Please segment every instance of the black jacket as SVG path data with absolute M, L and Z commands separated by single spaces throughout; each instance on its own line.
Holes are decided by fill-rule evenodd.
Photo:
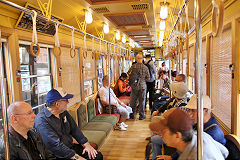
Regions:
M 11 129 L 9 130 L 11 130 L 9 134 L 9 140 L 10 158 L 11 160 L 20 159 L 28 160 L 32 160 L 32 158 L 25 146 L 22 144 L 20 140 L 18 135 L 15 130 Z M 41 159 L 56 159 L 52 152 L 46 149 L 45 144 L 44 144 L 40 135 L 36 130 L 36 129 L 33 128 L 29 130 L 29 134 L 27 135 L 30 135 L 32 139 L 35 144 L 37 150 L 39 151 Z M 4 144 L 4 136 L 2 135 L 0 139 L 0 159 L 5 159 Z

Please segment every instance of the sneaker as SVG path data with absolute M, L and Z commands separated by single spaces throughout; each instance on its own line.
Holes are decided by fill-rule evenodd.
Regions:
M 121 124 L 119 127 L 121 128 L 118 130 L 124 131 L 128 130 Z
M 129 126 L 123 122 L 120 124 L 126 128 Z
M 147 118 L 146 117 L 145 115 L 141 117 L 139 117 L 139 120 L 143 120 Z

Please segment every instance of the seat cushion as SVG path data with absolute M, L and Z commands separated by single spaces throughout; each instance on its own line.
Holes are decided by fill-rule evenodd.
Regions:
M 114 115 L 99 115 L 95 116 L 94 120 L 93 118 L 91 122 L 106 122 L 112 124 L 114 126 L 118 121 L 117 117 Z
M 95 102 L 94 101 L 90 99 L 88 103 L 87 104 L 88 119 L 88 122 L 92 121 L 96 115 L 95 106 Z
M 99 131 L 103 131 L 106 133 L 106 137 L 112 129 L 113 128 L 112 124 L 105 122 L 90 122 L 83 128 L 82 129 L 82 130 L 86 130 Z
M 98 147 L 102 145 L 101 144 L 105 141 L 104 140 L 106 137 L 106 133 L 103 131 L 96 131 L 86 130 L 82 130 L 82 131 L 85 136 L 86 138 L 87 136 L 88 141 L 94 143 L 98 145 Z

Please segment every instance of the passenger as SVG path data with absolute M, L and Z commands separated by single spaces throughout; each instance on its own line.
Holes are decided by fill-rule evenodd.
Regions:
M 130 97 L 130 107 L 132 108 L 133 112 L 130 117 L 131 119 L 135 119 L 136 107 L 137 99 L 139 103 L 139 120 L 142 120 L 146 118 L 146 117 L 144 114 L 145 105 L 146 95 L 146 81 L 150 79 L 150 76 L 148 68 L 143 63 L 143 58 L 142 54 L 138 54 L 136 57 L 136 59 L 137 63 L 131 66 L 131 67 L 128 72 L 129 78 L 129 83 L 132 88 L 131 94 Z
M 88 140 L 83 134 L 70 114 L 66 111 L 68 102 L 69 99 L 73 98 L 73 94 L 67 94 L 63 88 L 55 88 L 57 89 L 52 89 L 47 93 L 46 100 L 47 100 L 46 107 L 44 107 L 36 117 L 34 127 L 37 129 L 41 136 L 48 149 L 52 151 L 58 159 L 77 159 L 81 160 L 86 159 L 91 159 L 102 160 L 103 158 L 102 154 L 94 149 L 88 142 Z M 79 144 L 72 143 L 74 137 Z
M 28 103 L 24 102 L 14 102 L 8 107 L 7 111 L 9 126 L 9 143 L 10 155 L 10 159 L 24 159 L 28 160 L 37 159 L 56 159 L 52 152 L 46 149 L 45 145 L 39 133 L 33 128 L 34 124 L 34 120 L 36 116 L 33 112 L 32 108 Z M 4 135 L 2 135 L 0 141 L 0 159 L 5 159 L 4 140 Z
M 175 80 L 177 75 L 178 75 L 178 72 L 176 71 L 172 71 L 171 73 L 171 77 L 172 81 L 177 81 Z
M 149 91 L 149 106 L 150 110 L 152 110 L 153 102 L 154 91 L 155 87 L 156 73 L 156 68 L 153 61 L 152 62 L 151 55 L 149 54 L 145 56 L 146 60 L 145 62 L 144 62 L 147 67 L 148 67 L 150 76 L 150 80 L 146 81 L 147 87 L 146 96 L 146 98 Z M 145 107 L 146 109 L 146 105 L 147 97 L 145 103 Z
M 171 90 L 173 94 L 173 97 L 164 104 L 163 106 L 159 107 L 159 109 L 157 111 L 153 112 L 152 116 L 156 116 L 160 113 L 162 113 L 172 108 L 179 108 L 187 105 L 187 93 L 188 89 L 186 84 L 182 82 L 179 82 L 171 84 Z M 158 134 L 154 134 L 151 136 L 152 148 L 152 158 L 153 160 L 157 157 L 156 156 L 161 154 L 161 149 L 164 142 L 161 137 L 162 136 L 156 135 Z
M 116 106 L 118 111 L 120 115 L 120 118 L 118 126 L 120 127 L 116 129 L 123 130 L 127 130 L 125 129 L 129 126 L 124 123 L 127 120 L 125 119 L 129 119 L 129 114 L 133 112 L 132 111 L 131 107 L 127 106 L 117 98 L 112 89 L 110 87 L 110 105 Z M 99 94 L 102 104 L 106 106 L 109 105 L 109 78 L 107 75 L 103 77 L 103 88 L 102 86 L 99 90 Z
M 126 79 L 127 81 L 128 75 L 126 73 L 122 73 L 118 80 L 117 81 L 116 85 L 114 87 L 114 93 L 115 93 L 117 97 L 124 96 L 130 96 L 131 91 L 131 87 L 127 84 Z
M 162 138 L 166 144 L 168 146 L 176 148 L 180 155 L 179 156 L 178 160 L 197 160 L 197 137 L 195 133 L 193 131 L 192 125 L 192 121 L 190 117 L 186 112 L 182 110 L 177 108 L 174 108 L 164 113 L 160 120 L 155 122 L 150 123 L 149 127 L 153 132 L 158 134 L 162 136 Z M 202 137 L 203 141 L 203 158 L 201 159 L 208 160 L 206 159 L 219 160 L 224 160 L 228 155 L 228 151 L 223 145 L 216 141 L 208 134 L 204 132 Z M 168 156 L 162 155 L 157 157 L 159 158 L 157 159 L 172 159 Z
M 174 107 L 182 107 L 186 105 L 187 105 L 187 96 L 188 88 L 186 84 L 182 82 L 176 82 L 178 83 L 174 83 L 170 85 L 171 87 L 170 86 L 173 96 L 173 97 L 166 102 L 166 103 L 161 106 L 154 112 L 153 112 L 152 116 L 155 116 L 159 114 L 160 113 L 162 113 L 167 110 Z
M 217 121 L 214 116 L 215 115 L 211 115 L 211 111 L 214 109 L 211 104 L 211 101 L 208 95 L 203 95 L 203 114 L 204 132 L 205 132 L 212 136 L 213 139 L 224 145 L 226 144 L 226 139 L 224 138 L 224 134 L 219 125 Z M 191 98 L 187 105 L 185 108 L 189 109 L 188 113 L 193 120 L 195 125 L 194 128 L 196 128 L 197 118 L 197 94 L 194 94 Z
M 163 71 L 164 71 L 168 73 L 168 68 L 165 64 L 165 62 L 162 62 L 161 66 L 158 71 L 158 75 L 159 79 L 161 75 L 160 73 Z

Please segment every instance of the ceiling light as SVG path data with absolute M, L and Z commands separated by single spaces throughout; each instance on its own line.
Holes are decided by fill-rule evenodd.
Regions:
M 119 40 L 120 40 L 120 32 L 118 30 L 116 33 L 116 39 Z
M 105 34 L 109 33 L 109 25 L 104 23 L 103 30 L 104 28 L 104 33 L 107 33 Z
M 126 37 L 124 36 L 122 36 L 122 42 L 125 43 L 126 43 Z
M 85 13 L 85 20 L 87 24 L 91 24 L 93 20 L 92 15 L 89 11 L 86 10 Z
M 161 5 L 160 12 L 160 18 L 162 19 L 166 19 L 168 16 L 168 3 L 164 3 L 166 4 Z
M 160 21 L 160 30 L 163 31 L 164 31 L 166 26 L 166 22 L 164 21 Z

